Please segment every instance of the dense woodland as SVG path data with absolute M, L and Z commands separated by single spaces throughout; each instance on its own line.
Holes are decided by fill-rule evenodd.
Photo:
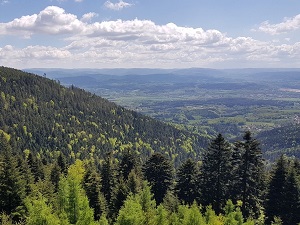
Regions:
M 188 157 L 198 157 L 201 150 L 207 146 L 207 140 L 196 134 L 192 134 L 161 122 L 126 109 L 95 95 L 75 87 L 66 88 L 54 81 L 39 76 L 8 68 L 0 67 L 0 129 L 11 135 L 14 147 L 22 152 L 27 151 L 42 154 L 46 161 L 51 161 L 61 151 L 67 158 L 67 162 L 73 162 L 77 159 L 95 158 L 99 162 L 107 152 L 114 151 L 114 155 L 120 155 L 124 149 L 129 148 L 134 149 L 144 159 L 155 152 L 161 152 L 171 158 L 177 166 Z
M 211 224 L 238 225 L 249 224 L 297 225 L 300 221 L 300 163 L 298 159 L 281 156 L 271 168 L 266 168 L 259 143 L 248 130 L 238 141 L 229 142 L 220 134 L 209 141 L 201 139 L 197 134 L 185 132 L 152 119 L 124 109 L 101 98 L 74 87 L 66 88 L 61 86 L 54 81 L 16 70 L 2 67 L 0 71 L 1 78 L 0 151 L 0 207 L 2 224 L 27 224 L 31 225 L 48 224 L 80 224 L 84 225 L 97 224 L 135 225 L 140 224 L 166 225 Z

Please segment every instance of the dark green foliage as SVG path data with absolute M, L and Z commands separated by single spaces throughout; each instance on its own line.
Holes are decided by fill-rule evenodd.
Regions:
M 119 165 L 119 173 L 122 178 L 126 180 L 127 180 L 129 175 L 132 170 L 138 166 L 139 166 L 140 162 L 139 163 L 137 155 L 131 150 L 129 149 L 126 149 L 125 151 L 124 149 L 122 156 L 121 161 Z
M 94 218 L 95 220 L 99 220 L 101 216 L 102 215 L 107 213 L 107 204 L 105 199 L 101 191 L 101 178 L 99 174 L 96 171 L 94 167 L 89 166 L 86 171 L 83 180 L 83 187 L 89 200 L 89 206 L 94 209 Z
M 299 177 L 297 176 L 295 164 L 296 166 L 297 164 L 296 160 L 290 160 L 285 156 L 281 156 L 277 162 L 273 170 L 268 192 L 266 204 L 266 214 L 267 218 L 266 222 L 269 224 L 277 218 L 281 219 L 283 225 L 297 225 L 300 221 L 300 194 Z
M 9 144 L 7 139 L 0 133 L 0 211 L 12 216 L 14 220 L 18 220 L 22 218 L 24 202 L 23 202 L 25 195 L 25 191 L 24 182 L 22 179 L 21 173 L 15 155 L 13 155 L 12 150 Z
M 32 174 L 33 174 L 34 178 L 34 181 L 37 182 L 39 180 L 43 180 L 44 178 L 44 174 L 41 160 L 39 159 L 31 153 L 29 153 L 27 161 Z
M 196 162 L 191 159 L 189 159 L 181 165 L 178 170 L 177 175 L 176 184 L 175 188 L 178 198 L 185 203 L 191 205 L 195 200 L 199 198 L 200 191 L 199 188 L 199 170 L 197 167 Z
M 55 163 L 51 171 L 50 176 L 50 180 L 54 186 L 54 191 L 57 192 L 58 190 L 59 183 L 61 174 L 61 170 L 57 163 Z
M 251 216 L 255 218 L 259 218 L 262 208 L 262 202 L 263 198 L 265 181 L 264 172 L 264 167 L 261 150 L 260 149 L 258 140 L 252 138 L 251 134 L 248 130 L 243 137 L 244 141 L 240 143 L 237 147 L 241 147 L 241 161 L 238 169 L 241 175 L 236 187 L 240 193 L 240 198 L 243 204 L 241 209 L 243 214 L 243 216 L 247 218 Z
M 148 160 L 145 164 L 143 168 L 144 175 L 151 187 L 152 192 L 153 192 L 156 203 L 158 204 L 162 203 L 164 197 L 166 193 L 171 186 L 173 182 L 173 168 L 170 162 L 166 157 L 159 153 L 154 153 Z
M 230 186 L 232 182 L 232 166 L 231 161 L 232 151 L 230 145 L 224 138 L 220 133 L 211 143 L 208 149 L 204 152 L 203 157 L 201 171 L 201 175 L 202 179 L 201 184 L 201 192 L 202 194 L 200 202 L 201 202 L 206 206 L 211 204 L 216 213 L 220 213 L 226 202 L 230 197 Z
M 294 170 L 292 170 L 289 174 L 287 178 L 286 187 L 286 196 L 287 196 L 285 201 L 287 206 L 284 210 L 286 214 L 287 215 L 282 217 L 283 223 L 285 225 L 295 225 L 300 223 L 300 185 L 299 180 Z
M 266 207 L 267 224 L 270 224 L 274 219 L 274 217 L 279 217 L 282 219 L 284 214 L 286 213 L 286 199 L 288 198 L 286 194 L 286 182 L 288 171 L 288 164 L 287 159 L 283 156 L 281 156 L 277 162 L 273 172 L 272 175 L 267 196 Z
M 113 193 L 116 183 L 116 170 L 114 162 L 113 164 L 113 159 L 111 153 L 108 153 L 105 159 L 105 161 L 101 169 L 101 192 L 103 193 L 107 203 L 110 204 L 112 199 Z
M 66 175 L 67 173 L 67 165 L 65 156 L 60 152 L 60 153 L 57 159 L 57 165 L 58 165 L 60 169 L 60 173 Z
M 129 191 L 127 185 L 126 185 L 124 180 L 120 179 L 114 188 L 113 193 L 113 195 L 111 201 L 111 207 L 110 218 L 111 216 L 112 220 L 115 220 L 121 207 L 123 206 L 124 202 L 129 194 Z

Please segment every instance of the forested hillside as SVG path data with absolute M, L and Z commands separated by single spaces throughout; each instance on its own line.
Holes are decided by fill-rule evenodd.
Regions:
M 161 152 L 171 159 L 177 164 L 188 157 L 198 157 L 199 153 L 206 145 L 206 140 L 195 134 L 191 134 L 180 130 L 153 119 L 123 108 L 102 98 L 75 87 L 66 88 L 51 80 L 10 68 L 0 67 L 0 89 L 1 93 L 0 104 L 0 132 L 10 135 L 14 147 L 20 151 L 39 153 L 45 160 L 51 160 L 56 153 L 62 152 L 70 163 L 76 159 L 101 158 L 108 152 L 112 152 L 116 155 L 128 148 L 133 149 L 144 158 L 155 152 Z

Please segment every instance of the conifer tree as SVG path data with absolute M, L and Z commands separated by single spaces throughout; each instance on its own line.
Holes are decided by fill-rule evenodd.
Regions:
M 24 206 L 23 200 L 25 196 L 25 189 L 24 185 L 18 165 L 16 158 L 12 153 L 12 150 L 9 144 L 7 139 L 2 135 L 0 135 L 0 212 L 4 213 L 8 215 L 12 215 L 12 216 L 15 221 L 22 218 L 22 213 Z
M 59 166 L 57 164 L 56 162 L 51 170 L 50 175 L 50 180 L 54 186 L 54 191 L 57 192 L 58 190 L 59 182 L 61 174 L 61 172 L 59 171 L 61 171 Z
M 26 219 L 26 224 L 29 225 L 45 225 L 43 224 L 52 225 L 61 225 L 60 220 L 58 216 L 55 213 L 52 207 L 48 204 L 47 203 L 47 199 L 45 198 L 40 194 L 37 197 L 33 198 L 27 198 L 26 201 L 26 207 L 28 211 L 28 215 Z M 67 224 L 62 224 L 65 225 L 69 225 Z
M 181 165 L 178 170 L 177 175 L 177 180 L 175 188 L 178 198 L 185 203 L 191 205 L 199 196 L 199 179 L 198 181 L 199 175 L 199 171 L 197 167 L 196 162 L 191 159 L 189 159 Z
M 252 138 L 250 131 L 246 131 L 244 137 L 243 136 L 244 141 L 240 143 L 242 148 L 241 161 L 238 170 L 241 171 L 241 177 L 239 177 L 238 188 L 240 192 L 240 200 L 243 202 L 241 210 L 245 218 L 249 218 L 250 216 L 254 218 L 258 218 L 262 210 L 262 202 L 265 186 L 265 180 L 264 175 L 265 173 L 263 160 L 259 142 L 255 139 Z
M 272 175 L 267 196 L 266 207 L 266 211 L 267 221 L 266 219 L 267 224 L 270 224 L 272 220 L 273 221 L 275 217 L 279 217 L 283 220 L 283 214 L 285 214 L 287 205 L 286 204 L 286 199 L 289 198 L 286 194 L 286 185 L 288 172 L 287 163 L 287 159 L 282 155 L 277 162 Z
M 127 180 L 130 173 L 135 167 L 139 166 L 138 158 L 137 157 L 130 149 L 127 149 L 123 152 L 121 161 L 119 165 L 119 176 L 120 174 L 123 178 L 123 179 Z
M 166 193 L 171 186 L 173 181 L 173 168 L 170 162 L 166 157 L 159 153 L 154 153 L 148 160 L 145 165 L 143 169 L 144 175 L 147 180 L 149 183 L 156 202 L 158 204 L 162 203 L 164 197 Z
M 128 188 L 123 179 L 119 179 L 119 180 L 116 186 L 114 187 L 113 194 L 111 202 L 111 208 L 110 217 L 114 220 L 117 216 L 120 209 L 123 205 L 129 193 Z
M 60 168 L 60 172 L 65 175 L 67 174 L 67 170 L 68 170 L 66 159 L 64 155 L 62 155 L 64 154 L 60 152 L 60 153 L 57 159 L 57 163 Z
M 44 178 L 44 173 L 42 163 L 37 157 L 30 152 L 27 159 L 28 164 L 34 177 L 34 181 L 36 182 L 41 179 L 42 181 Z
M 296 225 L 300 223 L 300 184 L 298 180 L 297 181 L 297 176 L 296 172 L 294 168 L 293 167 L 291 171 L 288 175 L 286 185 L 286 198 L 285 200 L 286 204 L 286 208 L 284 208 L 285 215 L 283 217 L 282 215 L 283 225 Z
M 107 203 L 110 204 L 113 195 L 113 191 L 116 184 L 116 173 L 115 166 L 113 163 L 113 161 L 111 153 L 108 153 L 106 157 L 103 165 L 101 169 L 101 191 L 104 195 Z
M 106 215 L 107 213 L 107 208 L 106 210 L 107 205 L 104 196 L 101 191 L 101 178 L 99 174 L 96 171 L 94 167 L 90 166 L 86 171 L 83 180 L 83 187 L 89 200 L 89 206 L 94 209 L 94 218 L 95 220 L 99 220 L 103 214 Z
M 206 206 L 211 205 L 218 215 L 222 210 L 225 205 L 226 201 L 230 198 L 230 190 L 229 188 L 232 181 L 231 177 L 232 169 L 231 161 L 232 151 L 230 145 L 224 138 L 220 133 L 210 144 L 208 149 L 204 153 L 202 162 L 201 173 L 202 180 L 201 185 L 201 191 L 202 195 L 201 199 L 203 204 Z
M 72 224 L 83 225 L 95 225 L 93 209 L 89 207 L 88 199 L 81 184 L 83 179 L 84 169 L 82 161 L 76 159 L 75 163 L 69 167 L 67 178 L 63 177 L 60 179 L 58 197 L 58 209 L 60 218 L 64 218 Z

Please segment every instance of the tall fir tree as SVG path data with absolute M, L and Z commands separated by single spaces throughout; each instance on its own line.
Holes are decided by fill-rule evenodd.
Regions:
M 286 211 L 287 206 L 286 203 L 286 199 L 289 198 L 286 194 L 286 186 L 288 171 L 288 163 L 286 158 L 282 155 L 278 160 L 275 167 L 272 172 L 272 176 L 269 185 L 267 197 L 265 210 L 266 214 L 266 223 L 270 225 L 272 220 L 273 222 L 275 217 L 280 217 L 282 220 Z
M 163 202 L 163 199 L 165 195 L 170 188 L 173 183 L 173 167 L 171 164 L 170 160 L 168 159 L 160 153 L 154 153 L 147 161 L 144 166 L 143 169 L 144 175 L 151 187 L 152 192 L 153 192 L 156 203 L 159 204 Z
M 119 164 L 119 175 L 123 177 L 123 179 L 127 180 L 129 175 L 132 170 L 140 165 L 140 163 L 136 154 L 132 152 L 132 150 L 128 148 L 129 149 L 125 149 L 122 155 L 122 158 L 120 163 Z
M 89 200 L 89 206 L 94 209 L 94 217 L 95 221 L 100 219 L 102 215 L 106 215 L 107 213 L 107 204 L 103 194 L 101 191 L 101 179 L 100 174 L 98 174 L 96 170 L 93 166 L 89 166 L 86 170 L 85 174 L 83 178 L 83 187 Z
M 206 206 L 211 204 L 218 215 L 222 210 L 230 196 L 230 185 L 232 181 L 232 167 L 231 160 L 232 152 L 231 147 L 228 141 L 220 134 L 210 143 L 210 144 L 208 149 L 204 152 L 202 161 L 201 174 L 201 190 L 202 195 L 201 199 L 202 203 Z
M 101 169 L 101 192 L 104 194 L 107 204 L 110 204 L 112 199 L 113 193 L 113 191 L 116 185 L 116 170 L 115 165 L 113 162 L 113 158 L 111 153 L 108 153 L 106 157 L 103 165 Z
M 179 199 L 180 200 L 187 204 L 191 205 L 195 200 L 199 198 L 200 191 L 199 188 L 199 170 L 197 166 L 196 162 L 191 159 L 189 159 L 181 165 L 178 170 L 177 174 L 175 190 L 177 195 Z
M 254 217 L 252 218 L 257 218 L 260 216 L 263 209 L 263 200 L 265 188 L 265 171 L 264 164 L 260 147 L 260 143 L 256 139 L 252 138 L 252 135 L 250 131 L 246 131 L 243 137 L 244 141 L 239 143 L 237 147 L 241 147 L 241 161 L 238 169 L 240 172 L 240 176 L 237 183 L 237 188 L 240 193 L 240 200 L 242 201 L 242 205 L 241 210 L 245 218 Z
M 12 216 L 15 221 L 20 219 L 25 215 L 22 215 L 24 207 L 24 203 L 23 201 L 25 197 L 25 185 L 23 181 L 16 157 L 12 154 L 12 150 L 7 139 L 0 133 L 0 212 L 7 214 Z
M 300 223 L 300 185 L 295 168 L 292 168 L 290 172 L 287 177 L 286 188 L 286 206 L 288 206 L 284 209 L 286 216 L 285 214 L 282 218 L 283 222 L 283 225 L 296 225 Z

